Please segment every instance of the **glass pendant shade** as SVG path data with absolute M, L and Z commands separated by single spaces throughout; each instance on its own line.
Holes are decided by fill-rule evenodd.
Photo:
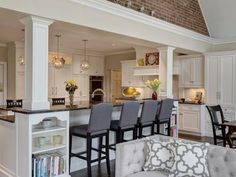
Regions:
M 87 53 L 86 46 L 86 42 L 89 40 L 83 40 L 84 44 L 84 59 L 81 63 L 81 65 L 80 65 L 82 70 L 85 71 L 89 69 L 89 63 L 87 59 Z
M 53 57 L 53 63 L 54 67 L 58 69 L 62 68 L 65 64 L 65 60 L 62 56 L 60 59 L 59 54 L 59 37 L 60 39 L 61 35 L 56 35 L 57 39 L 57 56 Z

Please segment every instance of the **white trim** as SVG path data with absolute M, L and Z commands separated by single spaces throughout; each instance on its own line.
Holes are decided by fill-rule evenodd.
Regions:
M 71 0 L 71 1 L 90 7 L 104 11 L 113 14 L 142 23 L 151 26 L 171 32 L 176 34 L 190 38 L 204 42 L 208 43 L 213 44 L 215 39 L 201 34 L 185 28 L 175 25 L 165 21 L 159 19 L 155 17 L 150 16 L 122 6 L 118 4 L 115 4 L 111 2 L 103 0 L 83 0 L 85 1 L 77 0 Z
M 105 56 L 117 55 L 121 54 L 132 53 L 136 51 L 131 49 L 129 50 L 127 50 L 115 52 L 111 52 L 105 53 Z
M 3 87 L 4 91 L 3 89 L 4 95 L 3 100 L 6 101 L 7 97 L 7 62 L 0 62 L 0 65 L 3 65 L 4 73 L 4 81 L 3 85 L 4 83 L 4 89 Z

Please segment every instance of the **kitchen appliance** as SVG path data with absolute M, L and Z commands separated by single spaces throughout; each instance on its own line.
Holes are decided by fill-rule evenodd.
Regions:
M 103 83 L 104 79 L 103 76 L 90 76 L 89 90 L 90 96 L 90 103 L 94 104 L 103 102 L 104 100 L 104 93 L 101 91 L 99 91 L 100 90 L 103 90 L 104 85 Z M 98 90 L 98 91 L 94 92 L 96 90 Z

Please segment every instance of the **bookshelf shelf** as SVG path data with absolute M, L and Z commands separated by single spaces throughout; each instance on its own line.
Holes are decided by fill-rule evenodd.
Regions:
M 65 131 L 67 129 L 65 127 L 57 126 L 54 127 L 46 129 L 42 128 L 34 128 L 32 132 L 32 135 L 36 135 L 50 133 L 61 131 Z
M 53 151 L 61 149 L 66 148 L 66 145 L 62 144 L 64 145 L 53 146 L 55 145 L 50 145 L 39 148 L 37 147 L 33 147 L 32 154 L 36 154 L 43 153 L 51 151 Z

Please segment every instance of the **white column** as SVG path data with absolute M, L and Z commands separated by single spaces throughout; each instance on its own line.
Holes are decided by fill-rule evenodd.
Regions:
M 159 92 L 160 96 L 166 97 L 169 98 L 173 98 L 173 90 L 172 92 L 173 86 L 173 53 L 175 49 L 174 47 L 165 47 L 161 48 L 158 48 L 158 49 L 160 53 L 159 73 L 159 78 L 161 82 Z
M 48 26 L 54 21 L 47 19 L 43 18 L 34 16 L 28 16 L 20 20 L 25 26 L 25 98 L 23 104 L 23 109 L 33 110 L 48 109 L 50 105 L 48 101 Z

